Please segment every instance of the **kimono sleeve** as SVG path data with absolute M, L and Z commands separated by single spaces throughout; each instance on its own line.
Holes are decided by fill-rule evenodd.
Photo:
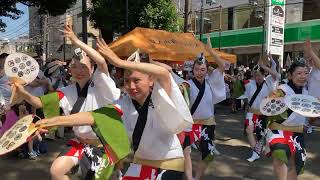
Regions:
M 182 94 L 188 106 L 190 105 L 190 84 L 185 80 L 174 73 L 172 72 L 171 74 L 175 82 L 179 87 Z
M 192 115 L 191 117 L 190 111 L 178 86 L 173 79 L 170 74 L 171 88 L 171 95 L 169 96 L 159 83 L 160 82 L 155 82 L 153 89 L 152 96 L 152 101 L 155 108 L 154 108 L 161 125 L 169 131 L 175 134 L 182 132 L 183 130 L 192 126 L 193 122 Z
M 104 98 L 106 100 L 106 104 L 108 104 L 112 103 L 116 100 L 119 99 L 121 92 L 119 88 L 117 88 L 115 83 L 108 73 L 107 74 L 102 72 L 98 69 L 97 69 L 94 74 L 93 82 L 99 93 L 102 97 L 100 98 Z
M 268 87 L 270 91 L 275 90 L 276 90 L 278 82 L 278 79 L 275 79 L 271 76 L 273 75 L 268 75 L 265 79 L 267 86 Z
M 121 110 L 120 110 L 116 107 L 112 105 L 109 105 L 102 108 L 96 110 L 92 112 L 92 115 L 94 119 L 94 123 L 93 128 L 92 128 L 104 145 L 108 144 L 119 160 L 125 158 L 130 152 L 130 144 L 126 130 L 123 123 L 121 119 Z
M 314 67 L 313 67 L 310 74 L 311 77 L 309 78 L 312 80 L 320 81 L 320 69 L 318 69 Z
M 45 118 L 49 118 L 57 116 L 61 115 L 60 114 L 60 105 L 61 92 L 56 92 L 41 96 L 40 95 L 40 99 L 42 103 L 42 107 Z
M 213 104 L 216 104 L 226 99 L 226 89 L 225 85 L 224 76 L 222 72 L 218 69 L 215 69 L 209 76 L 208 81 L 210 85 L 211 90 L 213 95 Z

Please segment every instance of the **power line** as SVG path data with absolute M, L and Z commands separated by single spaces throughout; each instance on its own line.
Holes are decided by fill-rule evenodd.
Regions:
M 13 38 L 9 37 L 16 33 L 20 31 L 20 30 L 24 28 L 24 26 L 30 22 L 30 20 L 36 18 L 37 15 L 38 17 L 38 14 L 35 14 L 33 17 L 28 19 L 17 26 L 11 29 L 18 29 L 13 32 L 11 32 L 9 33 L 9 31 L 6 32 L 8 33 L 10 34 L 4 34 L 5 35 L 1 37 L 4 38 L 12 39 Z M 65 12 L 69 12 L 80 8 L 83 6 L 78 6 L 80 7 L 71 8 L 73 9 L 69 9 Z M 53 17 L 48 17 L 51 18 Z M 53 22 L 52 25 L 54 24 Z
M 22 33 L 17 35 L 17 37 L 19 37 L 29 32 L 27 31 L 26 31 Z M 13 38 L 15 37 L 8 39 L 9 40 L 15 39 Z
M 1 37 L 4 38 L 8 38 L 12 35 L 18 32 L 22 29 L 25 28 L 25 25 L 28 24 L 30 19 L 28 19 L 26 21 L 14 28 L 15 30 L 16 28 L 16 30 L 12 32 L 6 31 L 10 34 L 7 34 Z M 31 19 L 33 19 L 37 16 L 34 15 Z
M 70 18 L 78 15 L 79 14 L 74 14 L 74 15 L 67 17 L 66 16 L 58 21 L 59 22 L 48 23 L 47 26 L 48 29 L 53 28 L 57 29 L 59 27 L 56 27 L 56 25 L 61 23 L 63 22 L 68 18 Z M 13 38 L 18 37 L 27 33 L 28 32 L 30 31 L 29 30 L 25 31 L 19 34 L 14 37 L 8 39 L 10 40 L 15 39 Z M 42 34 L 38 34 L 33 37 L 37 36 L 39 36 Z M 76 9 L 80 8 L 78 7 L 79 8 L 74 8 Z M 30 39 L 29 37 L 28 39 Z
M 26 23 L 26 21 L 27 23 L 29 19 L 26 20 L 20 23 L 19 24 L 18 26 L 15 26 L 17 23 L 18 25 L 17 21 L 14 25 L 14 26 L 13 26 L 9 29 L 5 29 L 7 30 L 2 34 L 6 34 L 10 32 L 9 31 L 13 30 L 21 26 L 21 25 Z M 28 8 L 24 9 L 27 10 L 27 9 Z

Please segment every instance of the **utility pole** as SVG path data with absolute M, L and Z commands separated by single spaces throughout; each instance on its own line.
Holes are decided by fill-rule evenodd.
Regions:
M 220 3 L 219 9 L 220 13 L 219 11 L 219 52 L 221 49 L 221 41 L 222 27 L 222 7 Z
M 200 41 L 202 41 L 203 30 L 204 22 L 204 16 L 203 18 L 204 14 L 204 6 L 203 8 L 204 4 L 204 0 L 201 0 L 201 4 L 200 17 Z
M 85 13 L 87 9 L 87 0 L 82 0 L 82 39 L 85 44 L 87 44 L 88 40 L 87 25 L 87 18 L 85 14 Z
M 188 32 L 188 28 L 189 16 L 189 6 L 190 0 L 185 0 L 184 16 L 184 32 Z
M 265 39 L 266 33 L 265 34 L 266 24 L 266 5 L 267 7 L 266 2 L 266 0 L 264 0 L 263 11 L 263 22 L 262 31 L 263 37 L 262 42 L 262 46 L 261 50 L 262 49 L 261 54 L 262 56 L 265 52 L 265 41 L 266 37 Z

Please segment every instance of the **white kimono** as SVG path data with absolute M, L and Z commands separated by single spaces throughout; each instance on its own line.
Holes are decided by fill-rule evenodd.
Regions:
M 289 126 L 300 126 L 305 124 L 306 119 L 307 118 L 295 112 L 292 112 L 290 116 L 283 122 L 282 121 L 282 125 Z M 287 84 L 283 84 L 278 87 L 285 92 L 287 96 L 295 94 L 295 93 L 292 88 L 288 85 Z M 304 86 L 302 93 L 303 94 L 307 95 L 308 93 L 307 89 Z
M 216 104 L 226 99 L 226 91 L 225 86 L 224 77 L 223 73 L 219 70 L 215 69 L 211 74 L 206 77 L 205 82 L 206 83 L 205 90 L 204 94 L 198 106 L 193 115 L 192 114 L 193 119 L 207 119 L 213 117 L 214 117 L 214 104 Z M 190 104 L 191 108 L 194 103 L 199 92 L 199 90 L 192 80 L 187 81 L 190 85 Z
M 265 78 L 265 82 L 261 90 L 254 101 L 251 107 L 255 109 L 259 109 L 261 101 L 265 98 L 274 90 L 275 90 L 277 85 L 278 81 L 273 79 L 271 75 L 269 75 Z M 257 88 L 256 81 L 251 79 L 249 83 L 245 85 L 245 94 L 248 98 L 249 103 L 254 94 Z
M 260 108 L 260 104 L 264 98 L 266 98 L 270 93 L 276 89 L 278 81 L 273 79 L 271 75 L 268 75 L 265 79 L 265 81 L 260 92 L 259 93 L 256 97 L 254 101 L 251 106 L 251 108 L 259 110 Z M 245 94 L 247 98 L 248 96 L 248 101 L 250 102 L 257 88 L 256 81 L 251 79 L 249 83 L 245 85 Z M 248 112 L 246 115 L 246 119 L 248 119 L 250 124 L 252 123 L 253 114 L 252 112 Z
M 5 104 L 9 104 L 10 99 L 11 95 L 11 87 L 9 83 L 9 79 L 6 75 L 2 75 L 0 78 L 0 90 L 3 95 L 3 96 L 5 100 Z
M 318 69 L 314 67 L 313 67 L 309 75 L 308 83 L 308 87 L 309 95 L 313 96 L 317 98 L 320 97 L 320 69 Z
M 180 143 L 176 135 L 176 134 L 181 132 L 186 128 L 191 127 L 193 122 L 188 106 L 187 106 L 178 86 L 171 76 L 171 94 L 169 97 L 168 95 L 158 82 L 155 82 L 152 93 L 151 98 L 152 105 L 149 105 L 147 120 L 138 148 L 134 154 L 138 158 L 149 160 L 165 160 L 175 158 L 183 158 L 183 151 Z M 132 136 L 138 117 L 138 113 L 133 105 L 132 100 L 128 95 L 125 95 L 114 103 L 123 111 L 122 118 L 130 140 L 132 140 Z
M 115 84 L 109 75 L 102 72 L 97 69 L 93 75 L 92 80 L 88 88 L 87 96 L 80 110 L 82 112 L 92 111 L 111 103 L 120 96 L 120 90 L 116 88 Z M 59 103 L 60 106 L 63 110 L 65 115 L 69 115 L 78 97 L 77 92 L 76 83 L 68 86 L 61 89 L 61 92 L 63 92 L 64 96 Z M 96 135 L 92 130 L 91 126 L 73 126 L 73 130 L 76 136 L 85 139 L 98 139 Z

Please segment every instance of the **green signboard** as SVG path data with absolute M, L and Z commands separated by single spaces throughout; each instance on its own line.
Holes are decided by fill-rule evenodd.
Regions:
M 262 27 L 256 27 L 254 28 L 243 29 L 235 30 L 225 31 L 221 33 L 221 47 L 224 48 L 255 46 L 261 45 L 263 40 L 262 35 Z M 320 42 L 320 20 L 316 20 L 312 20 L 293 23 L 287 24 L 285 26 L 285 30 L 284 39 L 285 43 L 300 43 L 304 42 L 308 37 L 313 41 Z M 212 47 L 217 48 L 219 47 L 219 33 L 215 32 L 210 34 Z M 206 43 L 206 38 L 204 35 L 202 41 Z M 197 37 L 199 38 L 199 34 Z
M 284 5 L 285 4 L 285 0 L 271 0 L 273 6 L 274 5 Z

